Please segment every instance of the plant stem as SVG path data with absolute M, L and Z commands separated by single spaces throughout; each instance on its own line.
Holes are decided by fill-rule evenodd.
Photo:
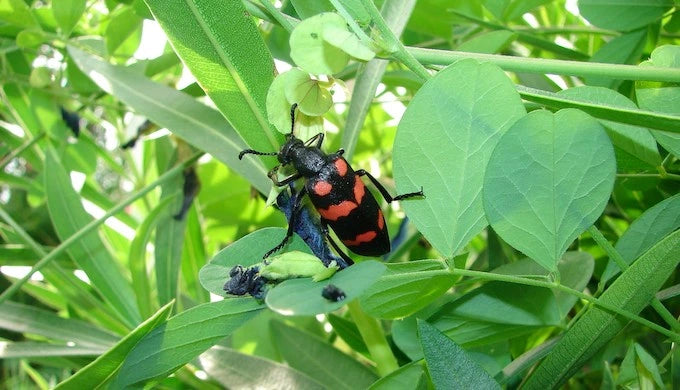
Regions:
M 292 23 L 286 18 L 283 15 L 269 0 L 261 0 L 260 2 L 267 10 L 272 17 L 288 32 L 292 31 L 294 27 Z
M 407 47 L 407 51 L 416 59 L 424 64 L 437 65 L 448 65 L 455 61 L 465 58 L 472 58 L 482 61 L 493 63 L 507 71 L 546 74 L 553 74 L 579 76 L 600 76 L 614 79 L 639 80 L 670 82 L 680 82 L 680 68 L 669 68 L 654 66 L 641 66 L 558 60 L 508 56 L 421 48 Z
M 449 270 L 440 272 L 446 272 L 455 275 L 474 277 L 484 280 L 498 281 L 521 284 L 558 290 L 578 297 L 604 309 L 641 324 L 676 341 L 680 341 L 680 335 L 662 327 L 652 322 L 620 308 L 603 302 L 599 299 L 588 295 L 560 284 L 531 279 L 521 278 L 511 275 L 507 275 L 461 269 L 451 269 Z
M 200 152 L 195 154 L 183 163 L 179 164 L 166 172 L 156 180 L 142 189 L 133 194 L 128 198 L 111 209 L 100 218 L 92 221 L 83 227 L 38 261 L 32 268 L 29 273 L 21 279 L 16 281 L 0 295 L 0 305 L 14 295 L 30 278 L 33 274 L 41 269 L 48 264 L 60 254 L 66 250 L 70 245 L 96 229 L 110 217 L 122 211 L 126 207 L 152 190 L 159 185 L 178 174 L 182 173 L 184 169 L 198 160 L 203 153 Z M 0 217 L 9 223 L 14 220 L 0 207 Z
M 429 80 L 432 76 L 428 71 L 404 46 L 394 34 L 383 18 L 373 2 L 369 0 L 359 0 L 369 14 L 371 18 L 392 56 L 396 59 L 400 61 L 419 77 L 424 80 Z
M 42 139 L 46 134 L 45 132 L 41 132 L 33 138 L 25 142 L 20 146 L 14 150 L 13 150 L 0 161 L 0 171 L 4 170 L 5 167 L 15 158 L 23 153 L 23 152 L 31 147 L 36 143 Z
M 366 314 L 361 308 L 358 300 L 354 300 L 347 305 L 351 316 L 356 324 L 373 360 L 376 364 L 376 368 L 380 376 L 385 376 L 399 368 L 397 361 L 387 341 L 381 326 L 378 320 Z
M 588 230 L 588 231 L 597 243 L 619 267 L 621 271 L 625 271 L 629 266 L 628 264 L 619 253 L 604 236 L 596 226 L 592 225 Z M 680 333 L 680 324 L 661 302 L 658 298 L 654 297 L 651 302 L 651 305 L 670 327 L 676 332 Z

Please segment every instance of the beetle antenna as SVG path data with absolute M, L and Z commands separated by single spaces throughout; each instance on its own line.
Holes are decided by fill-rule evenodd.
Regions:
M 291 120 L 291 130 L 290 134 L 293 135 L 295 122 L 295 110 L 299 104 L 295 103 L 291 106 L 290 114 Z
M 275 152 L 261 152 L 250 149 L 246 149 L 246 150 L 241 151 L 238 156 L 239 160 L 241 160 L 242 159 L 244 155 L 249 154 L 261 155 L 268 156 L 275 156 L 279 153 Z

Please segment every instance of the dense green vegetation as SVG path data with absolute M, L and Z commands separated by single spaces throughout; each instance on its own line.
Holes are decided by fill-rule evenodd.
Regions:
M 679 274 L 680 241 L 680 15 L 673 0 L 486 0 L 482 1 L 408 0 L 242 0 L 0 0 L 0 388 L 297 388 L 302 389 L 603 388 L 677 388 L 680 384 Z M 295 135 L 304 141 L 325 130 L 324 153 L 342 150 L 353 167 L 371 172 L 394 195 L 423 189 L 426 196 L 386 204 L 368 180 L 364 180 L 381 204 L 394 249 L 381 259 L 352 255 L 355 265 L 335 271 L 317 263 L 336 259 L 322 241 L 315 210 L 308 204 L 293 239 L 265 266 L 261 256 L 284 238 L 292 191 L 301 191 L 304 179 L 279 189 L 272 185 L 274 156 L 238 156 L 243 149 L 278 152 L 291 126 L 290 107 L 296 102 Z M 257 268 L 269 281 L 257 298 L 228 296 L 222 289 L 238 265 Z M 279 180 L 295 172 L 279 168 Z M 327 285 L 339 288 L 329 300 Z

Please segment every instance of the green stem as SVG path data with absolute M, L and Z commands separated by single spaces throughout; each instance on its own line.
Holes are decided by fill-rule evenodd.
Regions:
M 97 228 L 102 224 L 110 217 L 124 210 L 124 208 L 149 192 L 159 185 L 178 174 L 199 159 L 203 152 L 193 154 L 191 158 L 169 170 L 153 182 L 135 193 L 128 198 L 111 209 L 100 218 L 92 221 L 83 227 L 38 261 L 33 267 L 28 274 L 21 279 L 16 281 L 0 295 L 0 305 L 11 297 L 27 282 L 34 273 L 40 270 L 68 248 L 72 244 Z M 0 207 L 0 217 L 9 222 L 12 218 Z
M 338 0 L 329 0 L 333 6 L 338 12 L 345 20 L 352 30 L 363 42 L 368 44 L 371 40 L 366 34 L 356 21 L 352 16 L 350 11 L 346 9 L 342 3 Z
M 676 181 L 680 181 L 680 175 L 668 173 L 663 173 L 665 174 L 618 174 L 615 176 L 622 178 L 658 178 L 663 180 L 664 179 Z
M 680 68 L 669 68 L 654 66 L 642 66 L 610 64 L 591 62 L 571 61 L 486 54 L 421 48 L 407 47 L 407 51 L 416 59 L 422 63 L 433 65 L 448 65 L 455 61 L 465 58 L 472 58 L 482 61 L 493 63 L 507 71 L 546 74 L 554 74 L 578 76 L 600 76 L 614 79 L 639 80 L 670 82 L 680 82 Z
M 625 271 L 629 266 L 628 264 L 621 255 L 604 236 L 596 226 L 592 225 L 588 230 L 588 231 L 597 243 L 619 267 L 621 271 Z M 654 297 L 651 302 L 651 305 L 668 325 L 676 332 L 680 333 L 680 324 L 662 303 L 658 298 Z
M 397 361 L 387 341 L 382 328 L 378 320 L 366 314 L 361 308 L 358 300 L 354 300 L 347 305 L 351 316 L 356 324 L 373 360 L 376 364 L 376 368 L 380 376 L 385 376 L 399 368 Z
M 680 341 L 680 335 L 662 327 L 652 322 L 620 308 L 603 302 L 599 299 L 562 285 L 554 283 L 531 279 L 519 278 L 515 276 L 460 269 L 452 269 L 447 271 L 439 271 L 457 275 L 472 277 L 476 277 L 483 280 L 499 281 L 513 283 L 521 284 L 539 287 L 553 289 L 570 294 L 587 301 L 601 308 L 622 316 L 632 321 L 635 321 L 676 341 Z
M 429 80 L 432 76 L 428 71 L 404 46 L 394 34 L 385 21 L 379 11 L 371 0 L 360 0 L 360 2 L 368 13 L 386 45 L 391 55 L 396 59 L 401 62 L 424 81 Z
M 286 18 L 283 15 L 269 0 L 261 0 L 260 3 L 266 8 L 268 12 L 286 31 L 291 32 L 294 27 L 292 23 Z
M 0 171 L 3 171 L 6 166 L 15 158 L 20 155 L 26 150 L 33 146 L 36 143 L 42 139 L 46 134 L 45 132 L 42 132 L 37 135 L 31 139 L 27 141 L 4 157 L 0 163 Z

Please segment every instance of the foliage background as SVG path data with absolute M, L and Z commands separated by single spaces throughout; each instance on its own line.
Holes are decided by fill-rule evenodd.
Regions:
M 0 193 L 0 350 L 3 388 L 117 388 L 153 385 L 163 388 L 286 388 L 352 388 L 561 387 L 677 387 L 680 380 L 677 267 L 680 215 L 678 160 L 680 153 L 678 1 L 525 0 L 447 1 L 292 0 L 274 5 L 265 1 L 69 0 L 0 0 L 0 160 L 2 189 Z M 265 203 L 271 184 L 266 174 L 275 159 L 237 159 L 241 149 L 276 150 L 283 141 L 266 95 L 276 73 L 313 48 L 288 42 L 294 25 L 324 11 L 335 11 L 349 23 L 349 30 L 378 53 L 376 60 L 343 62 L 333 75 L 333 108 L 323 116 L 327 152 L 343 147 L 354 168 L 368 169 L 394 193 L 424 188 L 428 199 L 384 207 L 396 248 L 382 263 L 366 260 L 332 277 L 348 293 L 348 300 L 333 305 L 320 298 L 321 285 L 305 279 L 287 281 L 271 291 L 265 304 L 250 298 L 218 300 L 231 265 L 251 265 L 281 238 L 286 217 Z M 159 25 L 170 41 L 152 59 L 139 44 Z M 194 172 L 201 186 L 184 219 L 173 219 L 183 202 L 185 182 Z M 306 249 L 297 237 L 288 249 Z M 318 126 L 321 119 L 309 116 L 305 125 Z M 139 135 L 131 148 L 121 147 Z

